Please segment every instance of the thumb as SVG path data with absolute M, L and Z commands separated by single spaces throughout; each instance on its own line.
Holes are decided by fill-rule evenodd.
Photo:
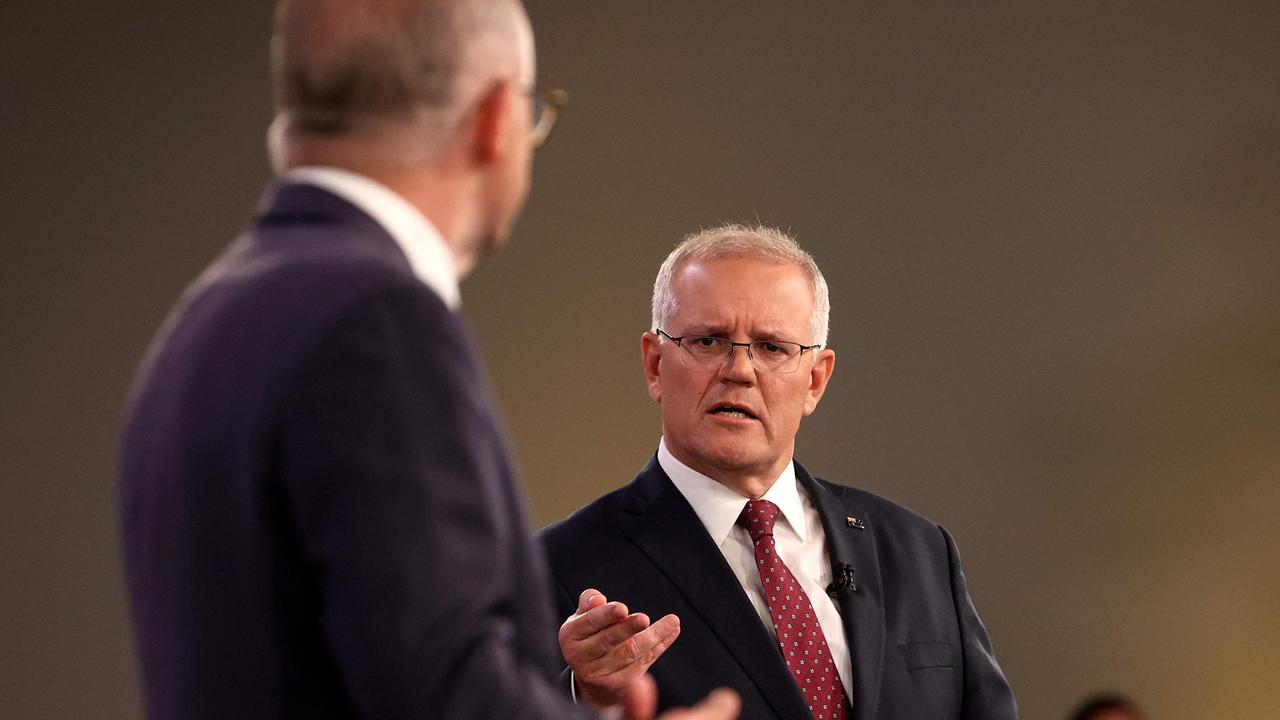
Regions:
M 580 595 L 577 609 L 575 615 L 580 615 L 595 607 L 598 607 L 605 604 L 606 598 L 597 590 L 593 588 L 586 588 Z

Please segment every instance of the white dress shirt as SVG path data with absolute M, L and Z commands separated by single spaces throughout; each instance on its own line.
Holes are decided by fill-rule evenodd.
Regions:
M 450 310 L 456 312 L 461 303 L 458 277 L 454 255 L 439 232 L 421 212 L 393 190 L 365 176 L 332 167 L 306 166 L 290 169 L 280 178 L 285 182 L 310 184 L 328 191 L 350 202 L 375 220 L 393 239 L 405 254 L 415 275 L 439 296 Z
M 778 554 L 797 580 L 813 606 L 847 696 L 852 697 L 852 675 L 851 658 L 839 609 L 824 589 L 832 582 L 832 571 L 821 519 L 807 494 L 800 488 L 792 462 L 788 465 L 762 498 L 778 505 L 780 512 L 774 527 L 774 538 Z M 659 464 L 692 507 L 731 568 L 768 632 L 775 633 L 755 559 L 755 548 L 748 531 L 736 523 L 749 498 L 688 467 L 671 454 L 664 441 L 660 441 L 657 454 Z

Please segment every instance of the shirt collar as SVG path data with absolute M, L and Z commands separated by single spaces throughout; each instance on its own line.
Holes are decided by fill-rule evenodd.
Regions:
M 721 545 L 732 530 L 748 498 L 686 465 L 672 455 L 662 439 L 659 443 L 657 458 L 660 466 L 689 503 L 717 546 Z M 788 462 L 782 472 L 762 498 L 776 504 L 780 510 L 780 514 L 802 542 L 806 542 L 808 532 L 793 463 Z
M 401 196 L 386 186 L 368 177 L 334 167 L 307 166 L 289 169 L 281 179 L 286 182 L 303 183 L 322 188 L 350 202 L 375 220 L 393 239 L 405 254 L 415 275 L 439 296 L 452 311 L 457 311 L 461 303 L 459 284 L 454 256 L 443 237 L 426 216 Z

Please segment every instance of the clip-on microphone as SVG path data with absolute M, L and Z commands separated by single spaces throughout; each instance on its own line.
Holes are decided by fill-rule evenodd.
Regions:
M 854 581 L 854 570 L 853 566 L 847 563 L 838 563 L 833 569 L 833 582 L 825 589 L 827 594 L 833 599 L 837 599 L 844 596 L 848 591 L 856 591 L 857 587 Z

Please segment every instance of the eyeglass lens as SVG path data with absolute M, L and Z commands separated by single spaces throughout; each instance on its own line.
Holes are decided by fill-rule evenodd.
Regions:
M 783 341 L 754 341 L 747 345 L 740 343 L 734 343 L 726 337 L 684 337 L 680 343 L 694 361 L 703 366 L 708 366 L 724 361 L 734 348 L 743 346 L 756 369 L 771 372 L 793 373 L 799 366 L 799 360 L 804 348 L 800 344 Z

